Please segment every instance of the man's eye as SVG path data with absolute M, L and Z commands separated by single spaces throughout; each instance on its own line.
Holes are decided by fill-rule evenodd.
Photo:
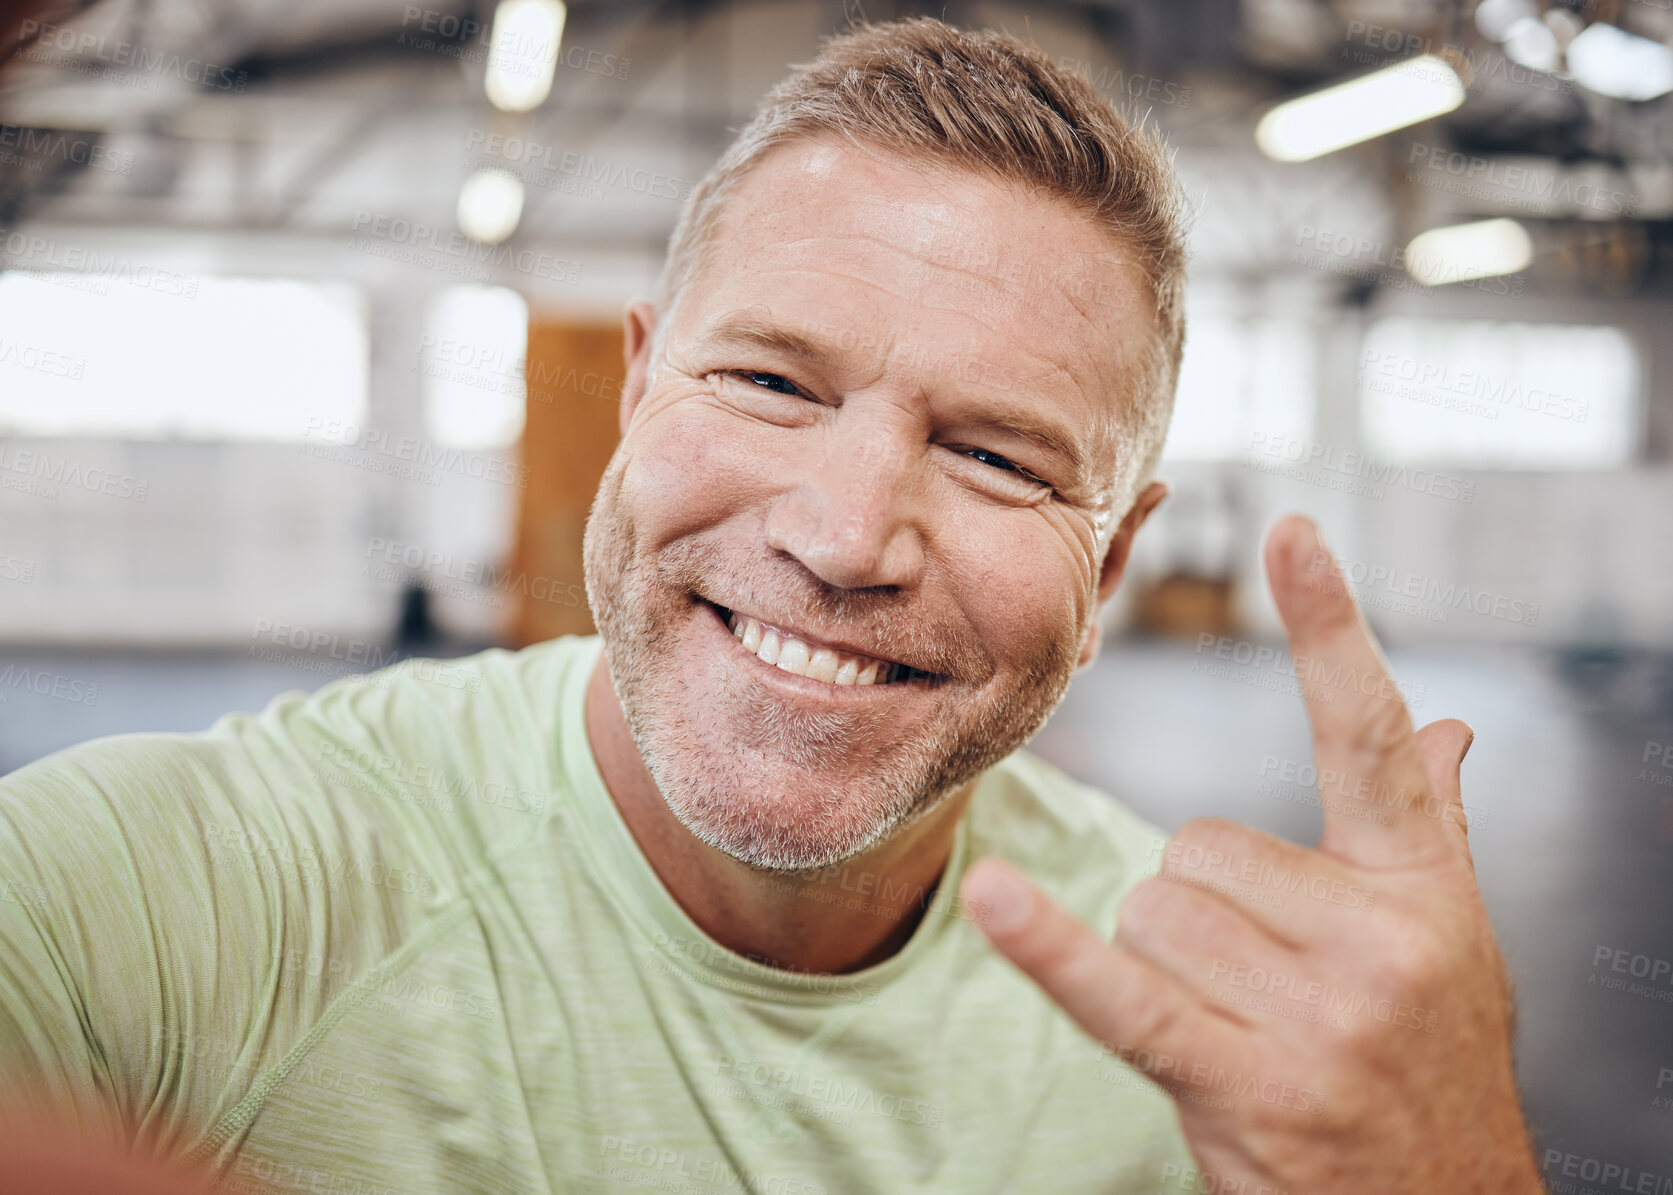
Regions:
M 1042 479 L 998 453 L 978 448 L 970 448 L 965 451 L 971 458 L 997 469 L 1016 474 L 1023 479 L 1039 485 L 1046 485 Z
M 762 371 L 746 371 L 736 371 L 735 376 L 746 380 L 756 386 L 789 396 L 799 396 L 800 392 L 796 384 L 783 376 Z

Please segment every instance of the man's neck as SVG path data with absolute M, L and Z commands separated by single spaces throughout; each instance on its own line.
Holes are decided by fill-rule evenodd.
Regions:
M 974 786 L 968 786 L 898 834 L 843 864 L 806 875 L 772 874 L 750 868 L 696 838 L 669 809 L 632 740 L 602 653 L 589 682 L 586 698 L 586 726 L 591 747 L 611 797 L 648 862 L 677 903 L 706 934 L 730 950 L 769 965 L 795 971 L 846 973 L 874 965 L 900 951 L 919 924 L 950 857 L 956 828 Z

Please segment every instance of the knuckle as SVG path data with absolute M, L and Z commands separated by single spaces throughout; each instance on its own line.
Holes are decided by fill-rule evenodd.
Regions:
M 1405 918 L 1387 927 L 1383 936 L 1383 952 L 1378 972 L 1391 989 L 1404 995 L 1434 991 L 1440 984 L 1449 966 L 1449 948 L 1441 935 L 1421 923 Z
M 1125 1022 L 1130 1027 L 1133 1040 L 1142 1043 L 1163 1043 L 1171 1041 L 1181 1021 L 1182 1008 L 1178 1001 L 1166 999 L 1130 1001 Z
M 1374 766 L 1387 763 L 1408 749 L 1414 732 L 1409 713 L 1403 701 L 1392 698 L 1380 698 L 1374 702 L 1371 710 L 1362 718 L 1355 721 L 1351 734 L 1349 745 L 1355 756 Z
M 1143 880 L 1133 887 L 1122 902 L 1118 917 L 1118 933 L 1131 934 L 1140 928 L 1165 916 L 1173 900 L 1170 882 L 1160 877 L 1152 876 Z
M 1233 857 L 1247 852 L 1253 832 L 1236 822 L 1219 818 L 1198 818 L 1186 823 L 1175 835 L 1169 853 L 1170 860 L 1192 869 L 1204 866 L 1208 861 Z

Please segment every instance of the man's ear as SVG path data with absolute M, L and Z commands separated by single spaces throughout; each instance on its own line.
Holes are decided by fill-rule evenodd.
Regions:
M 625 436 L 632 415 L 645 394 L 650 366 L 650 354 L 656 326 L 656 315 L 653 307 L 648 301 L 637 300 L 629 303 L 624 310 L 624 351 L 625 371 L 619 417 L 621 433 Z
M 1159 482 L 1152 482 L 1137 498 L 1115 532 L 1102 565 L 1097 586 L 1095 611 L 1083 643 L 1077 666 L 1084 666 L 1092 662 L 1100 649 L 1102 633 L 1100 616 L 1104 605 L 1114 593 L 1123 575 L 1130 556 L 1133 540 L 1139 528 L 1167 495 L 1167 487 Z

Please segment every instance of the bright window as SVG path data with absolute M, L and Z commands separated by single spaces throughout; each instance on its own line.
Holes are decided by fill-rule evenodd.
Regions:
M 1186 341 L 1172 421 L 1164 456 L 1165 460 L 1232 461 L 1245 460 L 1257 434 L 1303 442 L 1311 437 L 1315 413 L 1316 391 L 1315 348 L 1306 326 L 1293 321 L 1200 316 L 1188 315 Z
M 1389 318 L 1371 326 L 1358 364 L 1363 440 L 1368 453 L 1393 462 L 1536 469 L 1603 469 L 1630 463 L 1640 446 L 1639 371 L 1633 344 L 1621 330 L 1609 327 Z
M 347 284 L 191 276 L 145 266 L 104 273 L 0 272 L 0 432 L 25 435 L 104 436 L 132 439 L 300 440 L 314 427 L 365 422 L 368 358 L 364 306 L 359 292 Z
M 525 365 L 529 316 L 525 299 L 508 288 L 460 285 L 443 289 L 430 304 L 415 366 L 422 376 L 427 434 L 445 446 L 469 450 L 490 450 L 508 447 L 520 438 L 525 418 Z

